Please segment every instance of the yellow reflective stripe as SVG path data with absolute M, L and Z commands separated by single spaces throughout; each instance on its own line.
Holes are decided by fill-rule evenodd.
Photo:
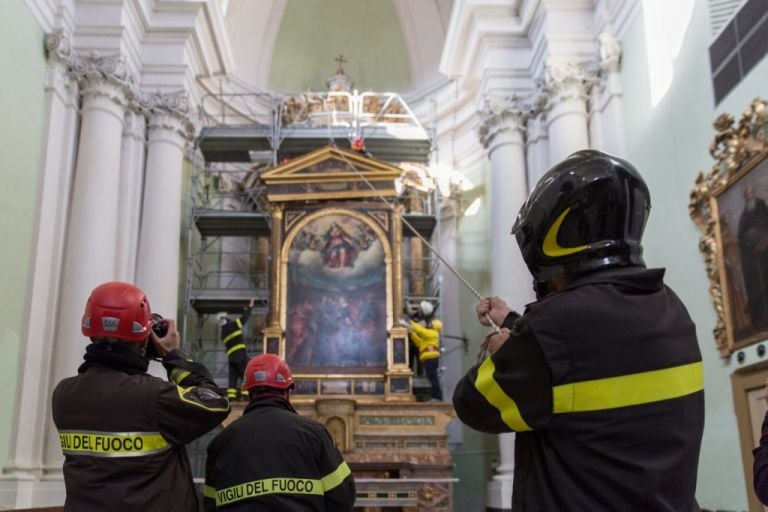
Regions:
M 242 329 L 242 324 L 240 319 L 236 319 L 236 324 L 239 329 Z
M 171 445 L 157 432 L 111 432 L 62 430 L 58 433 L 63 453 L 67 455 L 86 455 L 100 457 L 135 457 L 151 455 L 170 449 Z
M 552 225 L 551 225 L 544 238 L 542 250 L 545 255 L 551 257 L 562 257 L 582 251 L 587 248 L 587 245 L 572 247 L 564 247 L 560 246 L 557 240 L 557 236 L 561 225 L 571 209 L 568 208 L 562 212 Z
M 174 368 L 171 372 L 171 378 L 176 384 L 180 384 L 184 378 L 191 374 L 191 371 L 185 370 L 183 372 L 181 368 Z
M 321 480 L 324 491 L 327 492 L 333 489 L 341 484 L 347 476 L 351 475 L 351 471 L 346 462 L 342 460 L 342 463 L 331 473 L 322 478 Z
M 208 485 L 204 485 L 203 493 L 204 497 L 212 499 L 216 498 L 216 489 Z
M 478 369 L 477 377 L 474 384 L 479 393 L 493 406 L 500 412 L 502 421 L 514 431 L 527 431 L 531 430 L 523 418 L 514 400 L 505 393 L 494 379 L 493 375 L 495 371 L 495 367 L 492 358 L 488 358 Z
M 553 388 L 553 413 L 562 413 L 596 411 L 650 403 L 681 397 L 703 390 L 703 366 L 701 361 L 659 370 L 560 385 Z
M 234 352 L 241 349 L 246 349 L 246 345 L 241 343 L 233 346 L 226 351 L 226 355 L 228 356 L 232 354 Z
M 312 479 L 290 478 L 267 478 L 269 479 L 256 480 L 233 486 L 220 490 L 215 490 L 216 506 L 222 506 L 262 495 L 279 493 L 286 494 L 323 495 L 324 491 L 321 480 Z
M 237 330 L 231 333 L 222 340 L 223 343 L 227 343 L 229 341 L 242 334 L 242 330 Z
M 185 402 L 189 403 L 202 408 L 209 411 L 217 412 L 221 412 L 230 411 L 229 407 L 228 402 L 226 407 L 208 407 L 196 401 L 190 399 L 185 396 L 195 387 L 192 386 L 184 388 L 177 385 L 177 391 L 180 399 Z

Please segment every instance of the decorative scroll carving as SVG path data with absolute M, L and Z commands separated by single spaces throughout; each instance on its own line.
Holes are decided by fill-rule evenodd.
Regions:
M 724 293 L 723 264 L 717 238 L 717 220 L 713 207 L 715 196 L 718 192 L 731 183 L 740 171 L 760 159 L 765 158 L 768 151 L 768 118 L 766 114 L 766 101 L 756 98 L 745 111 L 737 125 L 731 114 L 722 114 L 713 123 L 717 133 L 714 140 L 710 145 L 709 151 L 715 161 L 710 172 L 706 174 L 700 172 L 696 179 L 694 188 L 690 195 L 689 214 L 702 232 L 699 244 L 699 248 L 704 258 L 706 271 L 710 281 L 709 289 L 716 314 L 716 325 L 714 329 L 714 336 L 719 350 L 722 356 L 728 356 L 734 349 L 734 339 L 728 334 Z
M 122 55 L 101 55 L 95 52 L 91 52 L 87 55 L 80 55 L 72 49 L 70 37 L 61 29 L 45 35 L 44 45 L 47 51 L 48 59 L 52 66 L 63 65 L 67 68 L 69 77 L 81 86 L 81 93 L 86 96 L 103 97 L 123 107 L 136 100 L 139 92 L 134 78 L 129 72 L 124 59 Z
M 60 29 L 53 32 L 46 34 L 44 39 L 44 43 L 49 61 L 59 61 L 67 63 L 72 53 L 71 44 L 71 40 L 68 34 Z
M 531 102 L 515 95 L 504 97 L 493 95 L 485 95 L 483 109 L 478 112 L 482 120 L 478 135 L 483 146 L 487 149 L 498 135 L 509 130 L 519 130 L 524 131 L 527 120 L 533 113 L 534 108 Z
M 68 63 L 72 73 L 80 84 L 84 95 L 104 96 L 124 106 L 128 106 L 131 102 L 135 101 L 138 95 L 138 90 L 133 76 L 129 73 L 123 56 L 118 54 L 103 56 L 91 51 L 87 56 L 82 56 L 76 53 L 71 53 Z
M 149 116 L 149 122 L 150 128 L 156 128 L 167 129 L 178 133 L 190 141 L 196 132 L 196 128 L 191 118 L 192 107 L 187 93 L 182 90 L 166 93 L 159 91 L 151 93 L 142 93 L 137 99 L 138 108 Z
M 44 42 L 48 59 L 48 66 L 46 72 L 45 86 L 47 90 L 54 90 L 64 100 L 66 104 L 73 106 L 77 104 L 77 82 L 71 74 L 68 62 L 69 57 L 71 53 L 71 44 L 69 36 L 60 30 L 46 35 Z
M 618 72 L 620 68 L 622 50 L 620 41 L 611 34 L 607 32 L 603 32 L 598 37 L 599 59 L 599 67 L 601 71 L 608 73 Z
M 598 71 L 593 63 L 566 61 L 564 62 L 551 62 L 546 66 L 544 80 L 545 88 L 547 92 L 556 97 L 561 101 L 577 98 L 586 100 L 590 89 L 598 79 Z

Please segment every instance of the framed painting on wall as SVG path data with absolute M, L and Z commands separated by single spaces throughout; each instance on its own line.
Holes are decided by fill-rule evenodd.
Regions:
M 714 333 L 721 355 L 728 356 L 735 350 L 768 337 L 768 126 L 765 101 L 756 98 L 745 112 L 737 125 L 729 114 L 722 114 L 715 122 L 717 135 L 709 150 L 716 161 L 711 172 L 706 175 L 699 173 L 689 207 L 690 214 L 703 232 L 699 245 L 704 257 L 710 281 L 710 292 L 717 315 L 717 321 Z

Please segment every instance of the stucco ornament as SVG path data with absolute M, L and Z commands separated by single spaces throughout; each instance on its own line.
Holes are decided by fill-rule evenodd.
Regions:
M 620 41 L 608 32 L 603 32 L 598 36 L 599 58 L 600 69 L 606 72 L 618 72 L 620 68 L 622 50 Z

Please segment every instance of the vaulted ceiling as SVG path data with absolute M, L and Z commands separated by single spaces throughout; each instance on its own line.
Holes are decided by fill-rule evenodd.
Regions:
M 337 63 L 333 59 L 343 53 L 345 73 L 352 78 L 356 89 L 401 92 L 425 87 L 442 80 L 438 66 L 454 0 L 229 0 L 226 13 L 227 31 L 235 61 L 234 76 L 256 89 L 290 92 L 326 90 L 325 80 L 335 73 Z

